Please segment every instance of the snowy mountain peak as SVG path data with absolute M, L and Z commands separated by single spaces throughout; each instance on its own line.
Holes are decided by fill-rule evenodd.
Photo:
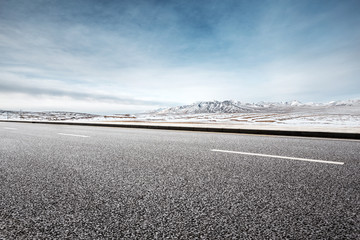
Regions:
M 300 101 L 294 100 L 290 102 L 290 105 L 293 106 L 302 106 L 303 105 Z
M 224 101 L 209 101 L 199 102 L 189 105 L 180 106 L 174 107 L 169 108 L 158 111 L 155 113 L 162 114 L 184 114 L 205 113 L 231 113 L 246 112 L 250 112 L 253 110 L 248 107 L 244 105 L 241 105 L 241 103 L 233 100 L 226 100 Z

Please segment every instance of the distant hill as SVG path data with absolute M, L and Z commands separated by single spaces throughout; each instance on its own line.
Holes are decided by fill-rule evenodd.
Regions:
M 327 103 L 302 103 L 296 100 L 288 102 L 270 102 L 244 103 L 237 101 L 230 100 L 222 101 L 209 101 L 199 102 L 187 105 L 173 107 L 160 109 L 146 113 L 133 115 L 129 114 L 99 115 L 85 113 L 54 111 L 35 112 L 25 111 L 14 111 L 0 110 L 0 119 L 21 120 L 35 120 L 58 121 L 75 121 L 79 120 L 83 121 L 102 120 L 114 120 L 118 121 L 125 120 L 133 121 L 135 119 L 143 119 L 147 120 L 147 115 L 153 115 L 155 118 L 174 115 L 199 114 L 220 114 L 243 113 L 285 113 L 300 112 L 304 113 L 339 114 L 347 115 L 351 114 L 356 115 L 360 115 L 360 99 L 356 100 L 334 101 Z
M 340 107 L 352 107 L 360 110 L 360 100 L 334 101 L 327 103 L 302 103 L 296 100 L 288 102 L 268 102 L 248 103 L 244 103 L 237 101 L 229 100 L 224 101 L 207 101 L 194 103 L 190 105 L 186 105 L 167 108 L 163 109 L 159 109 L 150 113 L 155 114 L 187 114 L 210 113 L 248 113 L 255 112 L 281 112 L 321 110 L 336 110 Z
M 43 120 L 54 121 L 73 120 L 90 119 L 100 116 L 98 115 L 91 114 L 85 113 L 70 112 L 56 111 L 47 111 L 41 112 L 19 111 L 12 111 L 0 110 L 0 119 L 24 120 Z

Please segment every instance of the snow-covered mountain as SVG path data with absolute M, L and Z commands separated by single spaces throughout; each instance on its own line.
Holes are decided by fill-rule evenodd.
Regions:
M 190 114 L 199 113 L 229 113 L 246 112 L 250 112 L 252 109 L 247 106 L 243 105 L 242 105 L 238 102 L 230 100 L 226 100 L 228 101 L 214 101 L 200 102 L 189 105 L 180 106 L 168 108 L 163 109 L 159 111 L 155 111 L 156 113 L 163 114 L 170 114 L 168 113 L 177 114 L 183 114 L 192 113 Z
M 157 110 L 150 113 L 157 114 L 186 114 L 209 113 L 230 113 L 273 112 L 286 112 L 293 111 L 316 110 L 320 110 L 318 109 L 327 110 L 332 109 L 340 107 L 354 107 L 360 110 L 360 100 L 359 99 L 355 100 L 339 101 L 334 101 L 327 103 L 302 103 L 296 100 L 288 102 L 268 102 L 248 103 L 244 103 L 237 101 L 230 100 L 222 101 L 211 101 L 199 102 L 188 105 L 179 106 L 162 109 Z
M 57 112 L 53 111 L 41 112 L 15 111 L 10 111 L 0 110 L 0 119 L 18 120 L 63 121 L 167 121 L 174 119 L 185 121 L 191 115 L 198 116 L 203 114 L 211 116 L 211 118 L 225 116 L 230 116 L 236 114 L 244 115 L 246 120 L 255 114 L 264 117 L 279 114 L 285 119 L 286 114 L 298 113 L 302 116 L 314 115 L 321 116 L 337 115 L 342 116 L 360 116 L 360 99 L 355 100 L 339 101 L 334 101 L 327 103 L 302 103 L 296 100 L 287 102 L 270 102 L 244 103 L 237 101 L 230 100 L 222 101 L 210 101 L 198 102 L 193 104 L 160 109 L 147 113 L 131 115 L 129 114 L 97 115 L 84 113 L 68 112 Z
M 288 125 L 305 126 L 338 126 L 355 127 L 360 129 L 360 100 L 336 101 L 325 103 L 302 103 L 298 101 L 282 102 L 270 102 L 244 103 L 237 101 L 213 101 L 199 102 L 189 105 L 168 108 L 146 113 L 132 114 L 97 115 L 84 113 L 68 112 L 42 112 L 8 111 L 0 110 L 0 120 L 25 120 L 48 121 L 62 121 L 127 123 L 131 122 L 143 124 L 149 123 L 194 124 L 222 124 L 234 126 L 250 124 L 276 125 L 281 126 Z

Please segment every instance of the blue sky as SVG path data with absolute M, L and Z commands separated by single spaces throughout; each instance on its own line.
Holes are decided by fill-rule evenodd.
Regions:
M 247 1 L 233 0 L 160 1 L 150 0 L 112 1 L 108 0 L 98 1 L 67 1 L 33 0 L 15 1 L 0 0 L 0 109 L 47 110 L 59 110 L 101 113 L 133 113 L 199 101 L 232 99 L 244 102 L 299 100 L 305 102 L 326 102 L 360 97 L 360 1 L 343 0 L 339 1 L 305 1 Z

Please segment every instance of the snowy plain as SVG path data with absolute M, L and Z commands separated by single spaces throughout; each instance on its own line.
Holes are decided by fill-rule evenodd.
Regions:
M 237 102 L 238 101 L 216 101 L 200 102 L 189 105 L 160 109 L 146 113 L 132 114 L 120 114 L 98 115 L 84 113 L 64 112 L 44 112 L 8 111 L 0 110 L 0 119 L 17 120 L 60 121 L 91 122 L 133 123 L 139 123 L 144 124 L 148 123 L 169 124 L 186 124 L 226 125 L 234 127 L 237 126 L 258 126 L 256 125 L 282 126 L 349 127 L 360 128 L 360 100 L 350 100 L 326 103 L 309 103 L 303 104 L 298 101 L 274 103 L 266 103 L 262 102 L 253 104 Z

